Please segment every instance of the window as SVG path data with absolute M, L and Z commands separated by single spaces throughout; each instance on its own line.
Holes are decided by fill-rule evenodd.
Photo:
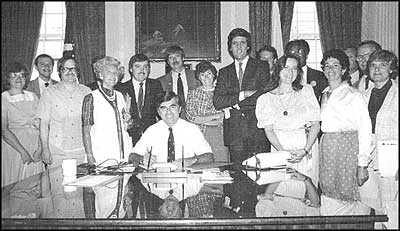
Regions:
M 317 70 L 321 70 L 320 66 L 320 62 L 322 59 L 322 52 L 320 40 L 319 31 L 318 21 L 315 2 L 295 2 L 293 12 L 293 17 L 291 29 L 290 40 L 295 39 L 303 39 L 307 41 L 310 47 L 310 52 L 307 61 L 307 65 Z
M 58 60 L 62 57 L 63 53 L 64 39 L 65 34 L 66 14 L 65 2 L 44 2 L 43 12 L 40 32 L 38 48 L 35 57 L 40 54 L 45 53 L 51 56 L 55 61 L 55 63 L 52 75 L 52 79 L 59 80 L 59 78 L 56 67 Z M 33 67 L 31 78 L 32 80 L 38 77 L 38 71 Z

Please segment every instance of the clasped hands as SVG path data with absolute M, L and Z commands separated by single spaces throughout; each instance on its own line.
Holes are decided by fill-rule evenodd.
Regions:
M 288 160 L 289 163 L 297 163 L 301 162 L 301 161 L 304 157 L 305 155 L 306 157 L 307 153 L 305 149 L 297 149 L 295 150 L 286 150 L 291 153 L 291 158 L 289 159 Z

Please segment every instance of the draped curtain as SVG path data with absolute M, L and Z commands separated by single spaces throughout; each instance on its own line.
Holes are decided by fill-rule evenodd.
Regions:
M 292 21 L 293 15 L 294 1 L 286 1 L 284 2 L 278 2 L 278 3 L 280 14 L 281 23 L 282 31 L 283 48 L 285 48 L 286 44 L 289 42 L 290 38 L 290 34 Z
M 95 57 L 101 55 L 105 55 L 105 2 L 66 2 L 66 26 L 65 43 L 70 43 L 74 44 L 75 56 L 80 65 L 81 72 L 80 77 L 81 75 L 80 83 L 87 85 L 95 81 L 95 78 L 91 66 L 91 60 Z
M 361 40 L 361 31 L 362 9 L 362 2 L 318 2 L 317 0 L 316 5 L 317 13 L 322 49 L 323 52 L 333 48 L 340 49 L 350 46 L 356 46 Z
M 251 56 L 255 57 L 256 51 L 265 45 L 271 45 L 271 26 L 272 28 L 271 20 L 272 2 L 255 2 L 249 1 L 249 22 L 251 37 L 251 48 L 252 46 Z
M 5 85 L 5 72 L 6 64 L 14 61 L 22 63 L 27 66 L 28 70 L 32 70 L 33 62 L 37 49 L 39 39 L 41 22 L 44 2 L 22 2 L 15 1 L 11 2 L 1 2 L 1 9 L 2 13 L 1 18 L 1 31 L 2 41 L 1 46 L 2 80 L 2 92 Z

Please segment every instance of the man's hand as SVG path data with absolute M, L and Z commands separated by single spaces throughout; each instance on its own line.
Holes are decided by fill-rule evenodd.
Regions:
M 93 165 L 97 162 L 96 161 L 93 154 L 91 153 L 89 154 L 87 154 L 87 160 L 89 165 Z
M 192 165 L 197 162 L 197 158 L 193 157 L 188 157 L 190 158 L 185 158 L 184 161 L 184 167 L 188 167 Z M 181 159 L 176 159 L 176 160 L 172 162 L 176 167 L 177 165 L 177 169 L 182 169 L 182 159 L 180 158 Z
M 369 176 L 369 175 L 368 171 L 366 167 L 358 166 L 357 169 L 357 182 L 360 187 L 368 180 Z
M 150 153 L 146 153 L 144 156 L 143 160 L 143 164 L 145 167 L 146 168 L 150 169 L 151 166 L 155 163 L 156 163 L 157 158 L 156 157 L 155 155 L 150 155 Z M 149 159 L 150 157 L 150 161 L 149 163 Z
M 21 153 L 21 158 L 24 164 L 26 163 L 29 164 L 33 162 L 34 162 L 33 158 L 30 156 L 28 152 L 24 151 L 25 152 Z

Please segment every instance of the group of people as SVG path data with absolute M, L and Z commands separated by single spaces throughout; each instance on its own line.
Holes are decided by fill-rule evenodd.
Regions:
M 379 44 L 371 40 L 363 41 L 356 47 L 324 51 L 321 63 L 322 72 L 311 68 L 306 63 L 310 49 L 308 43 L 303 39 L 289 41 L 285 48 L 284 55 L 278 58 L 275 48 L 266 45 L 257 52 L 257 58 L 251 57 L 251 34 L 242 28 L 235 28 L 228 34 L 228 50 L 234 62 L 218 71 L 209 61 L 202 61 L 196 65 L 196 71 L 184 68 L 185 52 L 179 45 L 166 48 L 166 62 L 171 68 L 170 72 L 158 78 L 149 78 L 151 68 L 149 58 L 142 54 L 135 54 L 130 58 L 128 68 L 131 80 L 121 83 L 124 69 L 119 60 L 109 56 L 100 56 L 93 59 L 92 67 L 97 80 L 88 87 L 80 84 L 79 62 L 73 57 L 64 57 L 58 62 L 57 70 L 61 80 L 59 84 L 50 78 L 55 61 L 45 53 L 36 57 L 34 64 L 39 73 L 38 78 L 28 82 L 29 71 L 21 63 L 13 63 L 7 66 L 7 82 L 10 86 L 2 95 L 2 186 L 38 173 L 44 169 L 60 165 L 63 159 L 76 158 L 78 163 L 101 164 L 122 160 L 149 168 L 155 162 L 173 162 L 179 167 L 183 161 L 185 165 L 218 161 L 231 162 L 240 164 L 254 154 L 275 151 L 287 151 L 291 152 L 290 168 L 293 173 L 292 179 L 267 185 L 257 208 L 261 216 L 274 213 L 263 208 L 278 195 L 304 199 L 306 206 L 318 207 L 321 215 L 370 214 L 371 206 L 376 212 L 383 211 L 389 215 L 389 223 L 397 221 L 397 208 L 393 209 L 398 200 L 398 183 L 397 174 L 392 176 L 380 175 L 378 160 L 391 153 L 380 153 L 378 144 L 383 141 L 398 140 L 398 59 L 392 52 L 382 49 Z

